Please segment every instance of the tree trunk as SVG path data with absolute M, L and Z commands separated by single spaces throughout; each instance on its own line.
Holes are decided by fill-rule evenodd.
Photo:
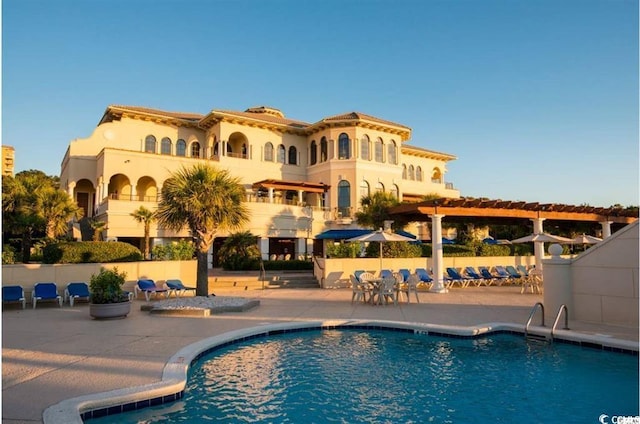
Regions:
M 208 249 L 204 251 L 198 249 L 197 254 L 197 269 L 196 292 L 196 296 L 208 296 L 208 266 L 207 262 L 208 254 Z
M 22 262 L 25 263 L 29 263 L 30 261 L 30 256 L 31 240 L 30 233 L 26 231 L 25 231 L 22 236 Z
M 144 239 L 144 259 L 149 259 L 150 247 L 150 229 L 148 224 L 145 224 Z

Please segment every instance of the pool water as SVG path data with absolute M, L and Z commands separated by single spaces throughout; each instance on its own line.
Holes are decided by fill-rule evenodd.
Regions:
M 524 337 L 508 334 L 496 334 L 474 339 L 440 337 L 393 331 L 340 329 L 290 333 L 256 339 L 223 347 L 200 359 L 191 366 L 183 399 L 172 403 L 87 421 L 93 423 L 187 423 L 210 422 L 233 423 L 282 422 L 297 423 L 327 422 L 348 423 L 490 423 L 551 423 L 597 423 L 601 414 L 636 416 L 639 410 L 638 357 L 559 343 L 527 342 Z

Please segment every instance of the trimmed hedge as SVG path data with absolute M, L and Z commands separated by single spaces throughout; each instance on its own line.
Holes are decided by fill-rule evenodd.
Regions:
M 271 260 L 262 262 L 265 270 L 313 270 L 313 264 L 311 261 L 299 260 Z
M 85 242 L 69 242 L 57 243 L 48 245 L 43 248 L 43 263 L 49 264 L 62 263 L 99 263 L 122 262 L 129 262 L 142 261 L 143 257 L 139 249 L 132 245 L 122 242 L 101 242 L 87 241 Z

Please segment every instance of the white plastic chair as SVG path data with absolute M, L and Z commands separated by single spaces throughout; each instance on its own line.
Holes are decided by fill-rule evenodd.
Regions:
M 359 282 L 355 276 L 352 273 L 350 276 L 350 280 L 352 287 L 352 298 L 351 302 L 352 304 L 356 301 L 360 301 L 367 302 L 367 295 L 371 296 L 371 288 L 369 284 Z
M 399 284 L 398 289 L 398 294 L 403 293 L 406 297 L 408 303 L 410 303 L 410 296 L 412 292 L 414 293 L 417 303 L 420 303 L 418 295 L 417 286 L 420 281 L 420 277 L 415 273 L 410 275 L 407 281 Z
M 392 277 L 390 278 L 384 278 L 380 283 L 376 292 L 377 296 L 377 303 L 380 304 L 384 303 L 386 306 L 391 300 L 395 304 L 397 304 L 396 287 L 396 279 Z

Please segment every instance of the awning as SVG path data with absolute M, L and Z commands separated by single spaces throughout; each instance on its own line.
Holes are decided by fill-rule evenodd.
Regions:
M 296 191 L 301 190 L 306 192 L 319 193 L 323 193 L 329 190 L 330 186 L 322 183 L 315 183 L 303 181 L 292 181 L 284 180 L 266 179 L 253 183 L 252 187 L 255 189 L 266 188 L 271 188 L 279 190 L 292 190 Z
M 374 230 L 368 229 L 351 229 L 337 230 L 328 230 L 315 236 L 315 239 L 321 239 L 343 240 L 361 236 L 369 233 L 374 232 Z M 401 231 L 396 231 L 396 233 L 410 238 L 417 239 L 417 236 L 405 231 L 399 230 Z

